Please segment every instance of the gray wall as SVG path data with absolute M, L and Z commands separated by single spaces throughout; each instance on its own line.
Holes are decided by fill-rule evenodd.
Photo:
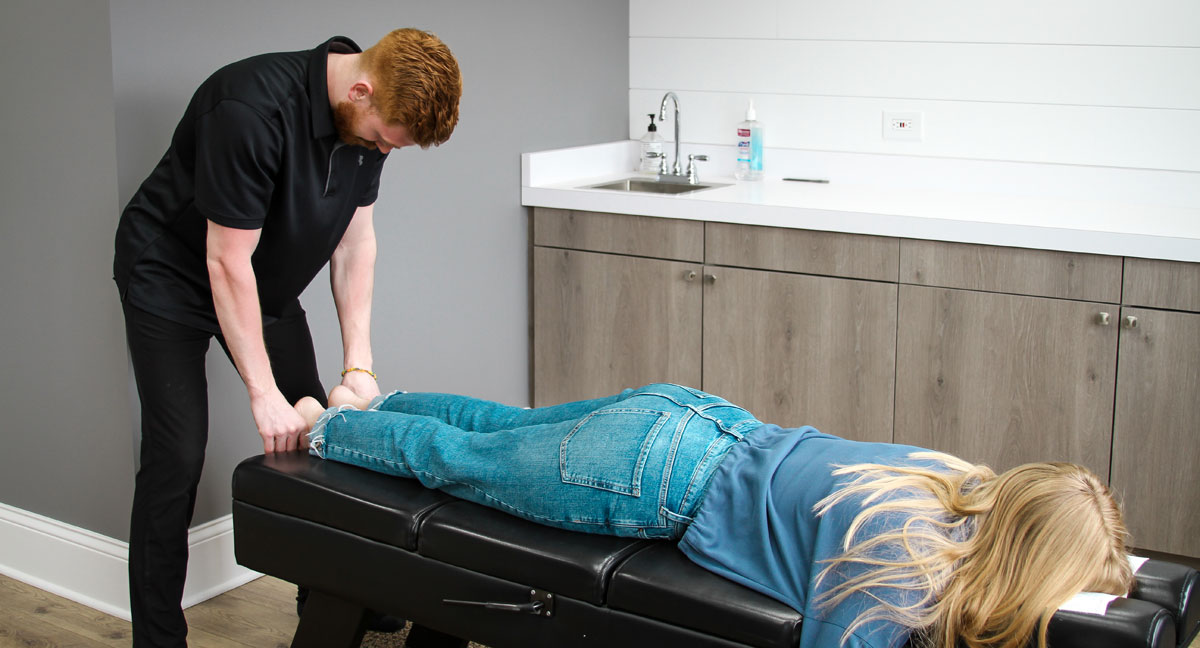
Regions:
M 220 65 L 260 52 L 311 48 L 333 34 L 347 35 L 367 47 L 393 27 L 416 26 L 436 32 L 461 61 L 465 83 L 460 123 L 451 141 L 436 150 L 399 150 L 388 162 L 375 215 L 379 244 L 374 319 L 375 365 L 385 389 L 459 391 L 520 405 L 528 404 L 527 213 L 520 205 L 520 152 L 624 139 L 627 133 L 628 7 L 625 2 L 531 0 L 516 2 L 291 1 L 167 3 L 156 0 L 113 0 L 106 4 L 79 0 L 52 16 L 35 1 L 4 5 L 6 46 L 31 51 L 45 43 L 82 41 L 92 49 L 58 61 L 6 56 L 3 80 L 25 80 L 22 63 L 47 67 L 48 83 L 85 81 L 57 111 L 46 110 L 46 96 L 62 97 L 61 89 L 37 93 L 5 107 L 5 127 L 25 131 L 4 163 L 5 327 L 4 360 L 30 369 L 5 375 L 4 410 L 22 417 L 22 426 L 7 425 L 5 435 L 31 437 L 20 457 L 6 452 L 0 464 L 0 501 L 124 539 L 137 425 L 114 287 L 110 282 L 111 240 L 119 210 L 164 151 L 171 133 L 195 86 Z M 216 344 L 210 352 L 211 435 L 195 525 L 229 512 L 229 472 L 242 458 L 261 451 L 241 382 Z M 339 380 L 341 343 L 325 274 L 304 295 L 327 388 Z M 46 300 L 47 289 L 23 283 L 48 265 L 62 286 L 46 285 L 58 299 Z M 13 160 L 44 150 L 40 176 Z M 47 426 L 44 415 L 21 414 L 33 401 L 66 423 Z M 84 431 L 99 442 L 85 449 L 74 447 Z M 103 415 L 97 432 L 85 424 L 97 410 Z M 67 22 L 80 32 L 57 36 Z M 87 327 L 102 314 L 102 331 Z M 70 400 L 52 389 L 71 388 Z M 99 452 L 110 459 L 93 466 Z M 81 489 L 95 502 L 79 501 Z M 88 229 L 76 232 L 87 214 Z
M 0 304 L 0 411 L 5 412 L 0 455 L 0 502 L 119 538 L 127 537 L 128 505 L 132 498 L 131 411 L 122 318 L 111 272 L 113 235 L 118 217 L 112 76 L 107 3 L 7 0 L 0 4 L 0 112 L 0 140 L 4 146 L 0 177 Z

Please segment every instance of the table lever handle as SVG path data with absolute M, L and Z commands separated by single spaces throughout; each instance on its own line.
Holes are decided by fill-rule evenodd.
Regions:
M 481 607 L 489 610 L 521 614 L 529 614 L 539 616 L 551 616 L 553 611 L 553 594 L 536 590 L 530 590 L 530 600 L 525 603 L 506 603 L 486 601 L 475 601 L 448 599 L 443 599 L 443 603 L 449 605 L 476 607 Z

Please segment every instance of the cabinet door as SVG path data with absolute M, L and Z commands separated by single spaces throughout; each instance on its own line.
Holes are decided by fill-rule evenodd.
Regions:
M 569 250 L 535 247 L 533 259 L 533 405 L 540 406 L 601 396 L 654 382 L 672 382 L 695 386 L 700 384 L 701 305 L 702 295 L 698 264 Z
M 896 284 L 728 268 L 706 267 L 704 302 L 704 390 L 722 396 L 754 413 L 760 420 L 788 427 L 811 425 L 823 431 L 856 440 L 891 442 L 895 369 Z
M 1200 432 L 1200 314 L 1127 308 L 1123 309 L 1114 433 L 1112 485 L 1124 502 L 1125 517 L 1136 547 L 1200 558 Z M 1128 328 L 1127 316 L 1136 318 L 1137 327 Z
M 1055 460 L 1082 463 L 1104 479 L 1108 479 L 1117 346 L 1117 329 L 1114 305 L 971 291 L 901 285 L 898 336 L 896 442 L 940 450 L 1001 471 L 1026 462 Z M 1102 323 L 1100 312 L 1110 312 L 1109 324 Z

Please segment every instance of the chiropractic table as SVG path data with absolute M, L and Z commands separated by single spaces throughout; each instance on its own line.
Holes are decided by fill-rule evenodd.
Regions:
M 362 640 L 366 610 L 388 613 L 496 648 L 573 648 L 579 646 L 713 648 L 782 648 L 797 645 L 803 615 L 783 604 L 709 572 L 690 562 L 671 542 L 599 536 L 542 526 L 423 487 L 420 483 L 294 452 L 253 457 L 240 463 L 233 476 L 233 513 L 237 562 L 247 567 L 309 588 L 310 593 L 292 644 L 293 648 L 356 648 Z M 1052 648 L 1187 648 L 1200 626 L 1200 576 L 1195 569 L 1151 559 L 1137 569 L 1138 585 L 1129 598 L 1117 598 L 1095 613 L 1059 610 L 1049 626 Z

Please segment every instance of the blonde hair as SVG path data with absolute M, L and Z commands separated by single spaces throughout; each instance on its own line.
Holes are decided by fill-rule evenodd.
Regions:
M 1125 550 L 1127 534 L 1118 505 L 1106 485 L 1085 467 L 1066 463 L 1029 463 L 997 475 L 991 469 L 936 452 L 911 453 L 910 459 L 940 463 L 944 468 L 860 464 L 837 469 L 834 475 L 857 475 L 851 482 L 816 505 L 818 516 L 851 497 L 861 497 L 861 508 L 844 536 L 843 552 L 819 573 L 817 583 L 853 566 L 856 574 L 818 596 L 818 605 L 835 606 L 856 593 L 864 594 L 879 602 L 845 630 L 843 643 L 855 629 L 872 620 L 887 620 L 908 627 L 927 644 L 941 648 L 1023 648 L 1036 631 L 1039 646 L 1045 646 L 1049 618 L 1063 602 L 1083 590 L 1127 594 L 1133 579 Z M 901 526 L 858 540 L 857 535 L 877 517 L 901 514 L 907 519 Z M 897 604 L 880 595 L 884 588 L 902 590 L 911 600 Z
M 418 29 L 406 28 L 392 31 L 362 53 L 362 65 L 375 85 L 373 105 L 387 124 L 403 124 L 411 140 L 422 148 L 441 144 L 449 139 L 459 119 L 459 102 L 462 92 L 462 78 L 457 61 L 446 45 L 435 35 Z

